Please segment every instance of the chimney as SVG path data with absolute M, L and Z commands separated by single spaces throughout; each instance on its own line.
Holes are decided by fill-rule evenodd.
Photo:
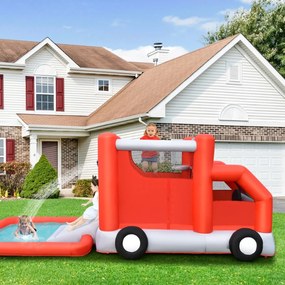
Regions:
M 154 64 L 157 65 L 162 63 L 166 61 L 167 61 L 167 55 L 169 52 L 169 50 L 161 48 L 163 47 L 163 44 L 160 42 L 155 42 L 153 45 L 154 49 L 155 50 L 147 54 L 148 57 L 152 59 Z

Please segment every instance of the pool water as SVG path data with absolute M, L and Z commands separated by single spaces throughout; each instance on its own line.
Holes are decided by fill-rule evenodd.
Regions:
M 37 231 L 38 239 L 33 239 L 31 235 L 26 236 L 22 236 L 22 238 L 18 238 L 14 236 L 14 232 L 15 232 L 17 228 L 17 224 L 7 226 L 3 228 L 0 229 L 0 242 L 44 242 L 64 223 L 47 222 L 49 223 L 37 223 L 35 224 Z

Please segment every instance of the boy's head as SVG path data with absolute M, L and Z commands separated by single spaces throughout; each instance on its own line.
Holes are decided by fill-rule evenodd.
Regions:
M 27 225 L 30 221 L 29 217 L 26 215 L 21 215 L 19 218 L 19 223 L 22 225 Z

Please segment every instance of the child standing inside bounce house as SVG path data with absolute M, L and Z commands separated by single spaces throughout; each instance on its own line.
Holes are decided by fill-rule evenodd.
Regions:
M 70 223 L 68 223 L 68 227 L 67 230 L 70 231 L 74 230 L 74 229 L 78 228 L 87 222 L 91 220 L 99 219 L 98 218 L 98 190 L 97 185 L 98 187 L 98 181 L 96 177 L 97 176 L 92 176 L 91 185 L 92 192 L 94 197 L 87 202 L 83 204 L 82 205 L 82 206 L 86 206 L 90 204 L 91 203 L 93 203 L 93 205 L 89 207 L 84 211 L 83 215 L 78 218 L 74 221 Z
M 159 153 L 156 151 L 142 151 L 142 169 L 145 173 L 146 172 L 150 164 L 153 171 L 153 172 L 157 172 L 158 168 L 158 159 Z M 159 140 L 160 138 L 159 139 L 157 128 L 155 124 L 154 123 L 150 123 L 148 124 L 147 124 L 143 137 L 139 138 L 142 140 Z

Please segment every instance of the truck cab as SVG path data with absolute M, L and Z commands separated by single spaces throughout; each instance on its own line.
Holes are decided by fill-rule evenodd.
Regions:
M 182 140 L 161 140 L 153 141 L 129 139 L 123 139 L 112 133 L 104 133 L 99 136 L 98 143 L 99 173 L 99 228 L 96 235 L 96 248 L 98 252 L 107 253 L 118 253 L 126 259 L 136 259 L 147 253 L 232 254 L 239 260 L 250 261 L 260 256 L 273 256 L 275 252 L 275 245 L 272 230 L 272 195 L 254 175 L 245 167 L 238 165 L 228 165 L 222 162 L 214 161 L 215 139 L 210 135 L 198 135 L 193 138 L 186 138 Z M 161 173 L 143 172 L 134 161 L 132 157 L 132 151 L 180 151 L 182 155 L 181 165 L 176 167 L 174 171 Z M 226 189 L 213 188 L 220 183 L 227 185 Z

